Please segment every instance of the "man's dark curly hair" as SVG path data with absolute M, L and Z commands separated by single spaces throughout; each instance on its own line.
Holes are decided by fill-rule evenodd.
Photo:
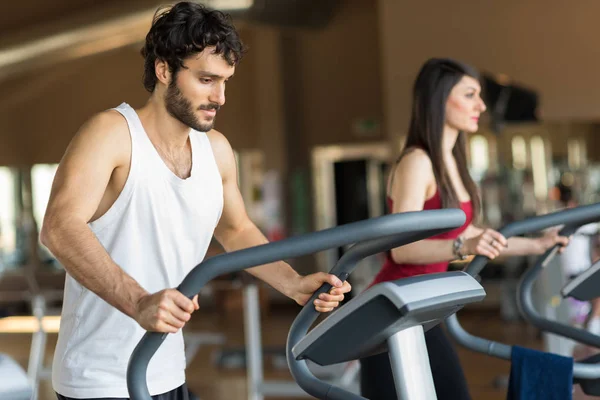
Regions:
M 153 92 L 156 85 L 155 64 L 156 59 L 166 61 L 172 73 L 176 75 L 179 70 L 184 67 L 183 62 L 187 57 L 201 52 L 207 47 L 215 47 L 214 54 L 221 54 L 231 67 L 238 64 L 247 49 L 241 41 L 229 15 L 217 10 L 211 10 L 199 4 L 191 2 L 180 2 L 171 7 L 160 7 L 155 14 L 152 25 L 146 37 L 145 44 L 141 51 L 141 55 L 145 58 L 143 82 L 144 86 L 149 92 Z

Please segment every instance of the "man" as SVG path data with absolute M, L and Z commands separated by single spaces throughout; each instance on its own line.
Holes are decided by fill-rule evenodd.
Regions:
M 599 223 L 591 223 L 582 226 L 573 234 L 569 246 L 565 250 L 560 260 L 563 278 L 565 284 L 594 265 L 599 259 Z M 590 332 L 596 335 L 600 334 L 600 298 L 596 298 L 587 303 L 571 298 L 568 298 L 570 321 L 573 325 L 582 325 Z M 578 200 L 572 182 L 564 184 L 574 177 L 571 173 L 563 173 L 556 188 L 559 194 L 559 201 L 562 207 L 566 209 L 574 208 L 581 205 Z M 582 351 L 581 347 L 575 351 Z
M 126 375 L 127 363 L 134 348 L 146 330 L 171 333 L 151 360 L 147 374 L 150 393 L 160 399 L 176 399 L 186 397 L 184 347 L 181 329 L 198 307 L 197 295 L 192 301 L 174 289 L 191 269 L 203 260 L 213 235 L 227 252 L 267 243 L 266 239 L 248 217 L 237 185 L 236 164 L 230 144 L 222 134 L 212 129 L 217 111 L 225 102 L 225 84 L 231 77 L 245 49 L 226 15 L 192 3 L 183 2 L 156 14 L 142 51 L 145 60 L 144 85 L 151 94 L 147 103 L 137 111 L 124 103 L 114 109 L 101 112 L 85 123 L 69 145 L 57 171 L 41 233 L 41 240 L 63 264 L 67 272 L 60 332 L 53 363 L 53 386 L 59 399 L 80 398 L 127 398 Z M 325 282 L 335 286 L 314 303 L 318 311 L 327 312 L 338 306 L 351 286 L 324 272 L 301 277 L 287 264 L 279 262 L 249 269 L 251 273 L 301 305 Z

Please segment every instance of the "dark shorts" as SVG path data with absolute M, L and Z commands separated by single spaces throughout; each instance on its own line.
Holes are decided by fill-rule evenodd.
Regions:
M 152 396 L 152 400 L 193 400 L 198 399 L 190 393 L 186 384 L 185 384 L 169 392 L 154 396 Z M 78 399 L 66 397 L 61 395 L 57 393 L 58 400 L 95 400 L 97 399 Z M 97 400 L 126 400 L 126 398 L 98 398 Z

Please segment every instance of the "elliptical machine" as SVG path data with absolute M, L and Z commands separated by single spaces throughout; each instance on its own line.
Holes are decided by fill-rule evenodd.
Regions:
M 538 259 L 535 265 L 528 269 L 521 279 L 518 292 L 518 308 L 525 319 L 543 331 L 557 334 L 593 346 L 600 347 L 600 337 L 583 330 L 544 318 L 538 313 L 533 304 L 532 291 L 535 280 L 558 251 L 558 246 L 554 246 Z M 600 203 L 596 203 L 534 217 L 508 224 L 499 231 L 505 238 L 531 233 L 558 226 L 565 226 L 560 230 L 560 235 L 569 236 L 581 226 L 590 223 L 600 221 Z M 468 333 L 460 324 L 455 313 L 446 322 L 447 332 L 463 346 L 474 351 L 507 360 L 511 360 L 512 346 L 478 337 Z M 580 385 L 585 394 L 600 396 L 600 356 L 596 355 L 574 363 L 573 372 L 573 382 Z M 579 299 L 587 299 L 591 296 L 595 297 L 600 294 L 600 290 L 589 286 L 599 282 L 597 273 L 600 266 L 596 265 L 580 275 L 581 277 L 566 285 L 562 291 L 563 296 L 573 296 Z M 489 261 L 485 256 L 476 256 L 465 271 L 471 276 L 476 277 Z
M 436 399 L 423 332 L 462 308 L 466 304 L 482 300 L 486 294 L 481 286 L 469 273 L 457 272 L 433 274 L 376 285 L 350 301 L 327 318 L 306 335 L 309 328 L 319 315 L 312 304 L 319 294 L 330 290 L 331 286 L 326 283 L 317 291 L 301 311 L 291 327 L 287 344 L 288 365 L 295 380 L 308 393 L 320 399 L 365 399 L 360 396 L 317 379 L 307 367 L 306 360 L 311 360 L 321 365 L 327 365 L 388 351 L 391 358 L 397 391 L 401 400 Z M 283 259 L 287 259 L 354 243 L 330 272 L 346 281 L 359 259 L 445 232 L 463 225 L 466 219 L 465 213 L 457 209 L 445 209 L 393 214 L 349 224 L 213 257 L 200 264 L 191 271 L 177 289 L 191 299 L 209 281 L 220 275 Z M 128 367 L 127 376 L 128 391 L 132 400 L 147 400 L 151 399 L 146 380 L 146 371 L 153 355 L 160 346 L 167 334 L 147 332 L 133 351 Z

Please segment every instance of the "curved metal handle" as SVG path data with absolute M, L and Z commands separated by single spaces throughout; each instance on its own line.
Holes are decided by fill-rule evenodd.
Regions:
M 506 238 L 539 231 L 556 226 L 565 225 L 564 232 L 569 235 L 571 229 L 579 227 L 586 224 L 600 220 L 600 203 L 590 205 L 582 206 L 534 217 L 520 221 L 510 223 L 503 227 L 499 232 Z M 485 266 L 489 260 L 487 257 L 477 255 L 467 267 L 465 271 L 472 276 L 477 276 Z
M 533 298 L 533 287 L 536 279 L 550 260 L 557 254 L 558 246 L 555 246 L 546 252 L 543 256 L 539 258 L 535 265 L 526 271 L 520 281 L 518 290 L 517 303 L 519 309 L 524 318 L 533 325 L 544 331 L 557 334 L 587 345 L 600 348 L 600 336 L 591 333 L 585 330 L 547 319 L 541 316 L 534 307 Z
M 556 226 L 564 225 L 560 233 L 564 235 L 569 235 L 580 226 L 600 220 L 600 203 L 582 206 L 571 209 L 548 214 L 509 224 L 499 231 L 506 237 L 509 237 L 542 230 Z M 511 356 L 512 346 L 471 335 L 459 323 L 457 314 L 453 314 L 446 321 L 446 326 L 449 334 L 462 345 L 469 349 L 503 359 L 510 360 Z M 584 379 L 596 379 L 600 377 L 600 365 L 587 365 L 576 361 L 573 371 L 574 377 Z M 477 256 L 469 265 L 466 271 L 473 276 L 478 275 L 488 261 L 487 257 Z M 537 265 L 543 268 L 545 260 L 557 250 L 557 245 L 544 255 Z M 526 303 L 521 298 L 521 306 Z
M 350 244 L 393 235 L 409 230 L 414 226 L 419 230 L 422 226 L 439 227 L 456 227 L 462 225 L 466 219 L 464 212 L 458 210 L 430 210 L 387 215 L 344 225 L 279 241 L 216 256 L 202 262 L 191 271 L 177 289 L 190 298 L 199 292 L 206 283 L 217 276 L 277 261 L 296 257 Z M 146 376 L 149 362 L 164 340 L 167 334 L 147 332 L 135 348 L 129 361 L 127 372 L 127 381 L 129 393 L 132 400 L 150 400 L 151 398 L 147 385 Z
M 576 232 L 583 224 L 576 224 L 572 225 L 569 225 L 565 226 L 559 231 L 559 235 L 562 236 L 570 236 L 576 233 Z
M 461 219 L 457 218 L 458 213 L 448 213 L 436 220 L 424 220 L 417 226 L 403 226 L 401 231 L 396 235 L 361 243 L 355 245 L 346 252 L 330 272 L 344 281 L 351 274 L 359 261 L 365 258 L 409 243 L 418 241 L 455 228 L 463 225 L 466 217 L 461 213 Z M 301 311 L 293 323 L 288 335 L 286 350 L 288 366 L 292 375 L 299 386 L 309 394 L 319 399 L 338 400 L 365 400 L 364 398 L 315 377 L 309 369 L 305 360 L 296 359 L 293 354 L 293 349 L 307 333 L 310 327 L 315 321 L 319 315 L 312 304 L 319 294 L 328 291 L 332 287 L 326 283 L 314 294 Z

